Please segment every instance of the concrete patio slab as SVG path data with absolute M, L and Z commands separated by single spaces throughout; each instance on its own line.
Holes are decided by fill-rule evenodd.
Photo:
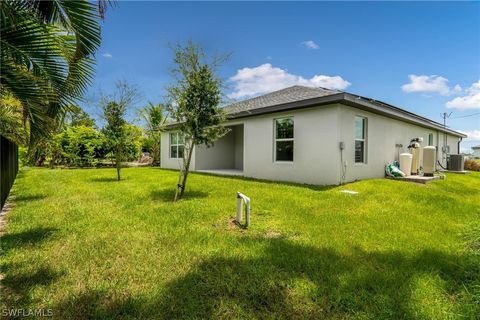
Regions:
M 210 174 L 226 176 L 244 176 L 244 174 L 242 170 L 230 169 L 210 169 L 208 170 L 196 170 L 196 172 L 202 173 L 206 173 Z
M 436 176 L 430 177 L 426 176 L 410 175 L 409 176 L 401 177 L 395 177 L 397 178 L 391 177 L 386 177 L 389 179 L 416 183 L 425 184 L 431 181 L 441 179 L 441 176 Z

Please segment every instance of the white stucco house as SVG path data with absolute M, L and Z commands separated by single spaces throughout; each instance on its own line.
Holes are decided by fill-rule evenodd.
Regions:
M 404 151 L 412 138 L 423 137 L 424 141 L 422 146 L 432 145 L 437 147 L 437 158 L 444 166 L 446 153 L 458 154 L 464 134 L 445 128 L 439 123 L 391 105 L 354 94 L 321 88 L 294 86 L 288 88 L 236 103 L 225 107 L 228 117 L 224 125 L 230 129 L 229 133 L 215 143 L 213 147 L 197 146 L 192 156 L 191 169 L 195 171 L 230 174 L 263 179 L 325 185 L 336 184 L 362 179 L 384 177 L 385 164 L 398 159 L 398 155 Z M 162 134 L 161 163 L 162 168 L 179 169 L 183 150 L 182 136 L 172 127 Z
M 478 146 L 474 146 L 472 147 L 473 153 L 473 157 L 478 158 L 480 158 L 480 145 L 476 145 Z

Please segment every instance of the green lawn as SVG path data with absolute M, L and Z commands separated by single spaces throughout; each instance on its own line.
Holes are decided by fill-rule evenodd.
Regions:
M 51 308 L 55 318 L 139 318 L 316 318 L 394 319 L 407 318 L 430 319 L 472 319 L 480 315 L 480 173 L 465 175 L 448 175 L 447 180 L 423 185 L 381 179 L 357 182 L 341 187 L 316 187 L 194 174 L 190 177 L 186 199 L 178 203 L 171 203 L 178 173 L 154 168 L 123 169 L 124 181 L 116 182 L 114 169 L 70 170 L 24 169 L 19 175 L 14 188 L 16 206 L 8 215 L 7 233 L 1 237 L 1 268 L 3 276 L 0 308 Z M 229 221 L 235 214 L 235 191 L 242 191 L 252 198 L 252 227 L 247 230 L 237 228 Z M 341 193 L 341 188 L 358 191 L 357 196 Z

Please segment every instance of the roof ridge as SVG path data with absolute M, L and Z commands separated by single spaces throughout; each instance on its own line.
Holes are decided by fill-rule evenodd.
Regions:
M 301 88 L 311 90 L 317 90 L 319 89 L 325 91 L 330 91 L 333 93 L 337 92 L 335 93 L 343 92 L 338 90 L 330 89 L 323 87 L 314 87 L 303 85 L 296 84 L 291 86 L 280 89 L 263 94 L 253 97 L 242 100 L 235 101 L 225 106 L 226 107 L 245 102 L 260 98 L 264 99 L 266 97 L 280 93 L 280 92 L 290 90 L 294 88 Z

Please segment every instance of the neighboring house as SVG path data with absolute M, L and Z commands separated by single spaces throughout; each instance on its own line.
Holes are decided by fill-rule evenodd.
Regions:
M 399 153 L 407 151 L 406 147 L 412 138 L 422 137 L 424 141 L 422 146 L 432 145 L 437 147 L 437 157 L 444 166 L 446 153 L 458 153 L 463 134 L 446 128 L 441 124 L 415 114 L 382 102 L 348 93 L 320 88 L 295 86 L 236 103 L 224 108 L 229 118 L 224 125 L 232 130 L 215 143 L 213 147 L 197 146 L 192 157 L 191 170 L 241 175 L 249 177 L 314 184 L 336 184 L 362 179 L 383 177 L 385 164 L 398 159 Z M 182 137 L 172 125 L 170 130 L 162 134 L 161 164 L 163 168 L 179 169 L 183 147 Z
M 478 158 L 480 158 L 480 145 L 478 145 L 473 147 L 472 146 L 473 153 L 473 157 Z

